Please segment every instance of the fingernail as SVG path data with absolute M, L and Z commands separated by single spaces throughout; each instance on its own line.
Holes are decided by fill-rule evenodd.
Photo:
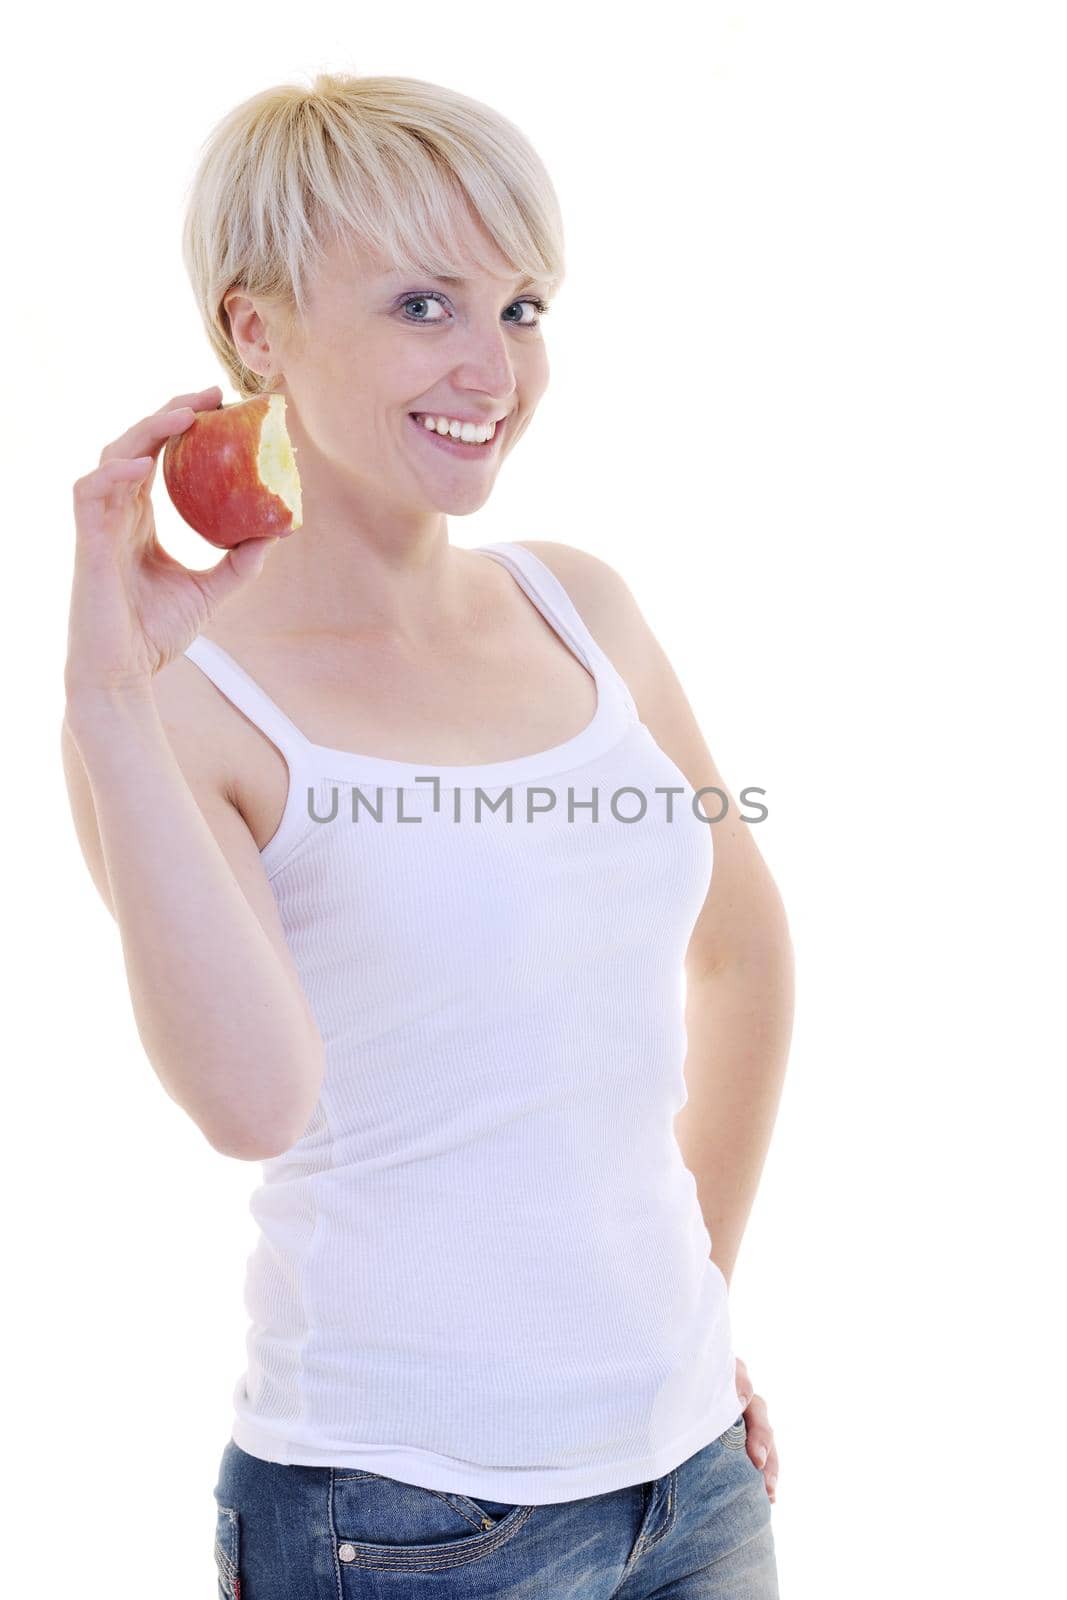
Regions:
M 767 1476 L 766 1482 L 769 1489 L 774 1489 L 776 1485 L 776 1477 L 772 1476 Z
M 756 1455 L 761 1469 L 766 1461 L 768 1453 L 767 1447 L 763 1445 L 757 1446 Z

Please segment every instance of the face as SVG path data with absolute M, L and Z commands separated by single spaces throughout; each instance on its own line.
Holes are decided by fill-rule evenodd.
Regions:
M 312 494 L 319 475 L 327 501 L 347 489 L 388 509 L 463 514 L 477 509 L 488 497 L 501 463 L 528 425 L 548 382 L 549 368 L 536 299 L 540 291 L 517 278 L 480 228 L 478 250 L 494 271 L 472 263 L 459 283 L 392 269 L 390 263 L 344 243 L 335 244 L 309 286 L 308 315 L 289 341 L 244 296 L 226 297 L 235 339 L 249 365 L 261 372 L 267 343 L 273 387 L 287 397 L 287 425 L 297 448 L 302 480 Z M 495 436 L 487 443 L 441 442 L 440 425 L 431 433 L 421 418 L 426 417 L 496 423 Z

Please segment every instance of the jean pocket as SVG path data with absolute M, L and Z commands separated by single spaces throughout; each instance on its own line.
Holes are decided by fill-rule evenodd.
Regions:
M 516 1536 L 534 1512 L 536 1507 L 476 1499 L 460 1493 L 426 1488 L 370 1472 L 340 1472 L 333 1475 L 333 1523 L 335 1551 L 340 1570 L 438 1571 L 489 1558 Z
M 218 1504 L 214 1547 L 214 1556 L 217 1575 L 219 1600 L 240 1600 L 239 1547 L 240 1533 L 238 1515 L 235 1509 Z
M 743 1414 L 720 1435 L 720 1442 L 724 1447 L 736 1449 L 744 1448 L 747 1438 L 747 1428 Z

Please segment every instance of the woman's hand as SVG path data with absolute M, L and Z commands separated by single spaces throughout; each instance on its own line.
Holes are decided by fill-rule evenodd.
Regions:
M 74 483 L 76 541 L 65 679 L 68 699 L 84 690 L 143 690 L 161 668 L 188 646 L 224 599 L 256 576 L 275 537 L 248 539 L 227 552 L 214 568 L 204 571 L 188 570 L 164 551 L 156 537 L 150 490 L 158 458 L 169 438 L 192 425 L 196 411 L 218 409 L 222 391 L 215 386 L 198 394 L 178 396 L 159 411 L 141 419 L 102 450 L 98 467 Z
M 764 1473 L 766 1490 L 772 1503 L 776 1502 L 776 1485 L 778 1473 L 778 1456 L 765 1402 L 761 1396 L 755 1394 L 744 1363 L 740 1358 L 736 1358 L 735 1386 L 746 1423 L 747 1451 L 754 1464 Z

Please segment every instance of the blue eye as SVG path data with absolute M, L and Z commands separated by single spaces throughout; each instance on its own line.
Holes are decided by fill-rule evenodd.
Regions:
M 399 307 L 406 310 L 404 319 L 414 323 L 421 322 L 432 325 L 445 319 L 429 319 L 425 317 L 413 317 L 407 314 L 406 308 L 409 304 L 427 301 L 437 301 L 443 304 L 447 303 L 445 296 L 433 291 L 427 291 L 422 293 L 405 296 Z M 549 305 L 539 297 L 528 297 L 512 303 L 516 306 L 532 305 L 538 313 L 537 320 L 524 322 L 514 322 L 515 326 L 525 328 L 535 328 L 550 309 Z

